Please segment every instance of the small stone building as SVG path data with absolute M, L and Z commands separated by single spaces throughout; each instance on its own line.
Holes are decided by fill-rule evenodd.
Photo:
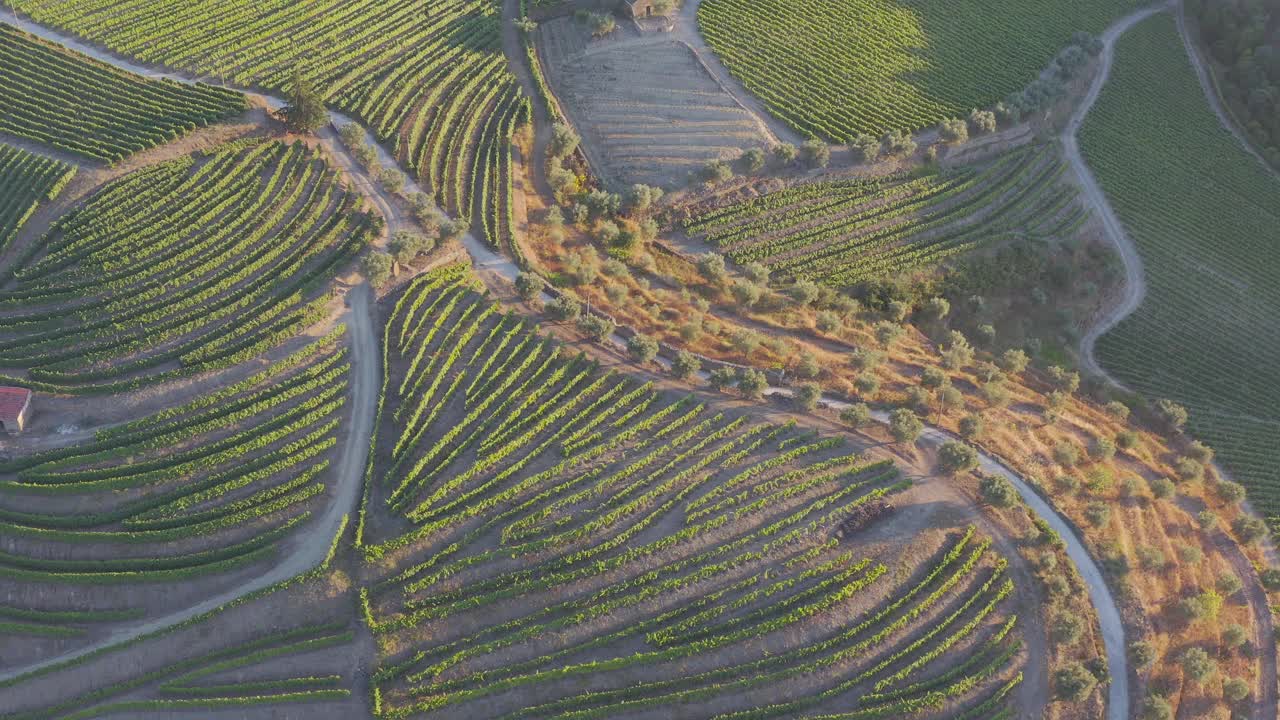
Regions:
M 16 434 L 23 431 L 30 414 L 32 392 L 28 388 L 0 387 L 0 432 L 6 432 L 10 434 Z
M 655 8 L 655 0 L 623 0 L 620 8 L 624 14 L 633 19 L 651 17 L 658 14 Z

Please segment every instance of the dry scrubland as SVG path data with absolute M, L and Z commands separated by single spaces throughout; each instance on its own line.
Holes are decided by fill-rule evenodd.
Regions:
M 587 26 L 569 16 L 544 23 L 538 29 L 538 42 L 549 78 L 575 127 L 582 132 L 589 159 L 605 184 L 621 186 L 640 183 L 664 187 L 681 187 L 710 160 L 735 158 L 745 149 L 766 144 L 759 122 L 722 89 L 687 45 L 664 36 L 646 37 L 621 28 L 605 39 L 591 40 Z

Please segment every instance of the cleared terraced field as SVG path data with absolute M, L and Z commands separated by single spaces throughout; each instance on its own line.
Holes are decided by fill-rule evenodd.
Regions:
M 739 263 L 760 261 L 779 274 L 810 279 L 840 287 L 933 265 L 984 245 L 1020 238 L 1062 237 L 1075 232 L 1087 218 L 1087 211 L 1076 201 L 1077 189 L 1062 178 L 1065 167 L 1055 145 L 1046 145 L 1016 150 L 979 169 L 963 168 L 922 175 L 807 183 L 719 205 L 714 202 L 694 208 L 694 216 L 685 223 L 686 233 L 703 239 Z
M 348 358 L 331 336 L 239 382 L 146 417 L 98 431 L 91 441 L 36 453 L 20 453 L 0 464 L 0 531 L 6 539 L 0 558 L 0 574 L 7 588 L 0 600 L 0 637 L 7 638 L 2 666 L 32 662 L 99 637 L 120 623 L 195 604 L 218 588 L 234 586 L 245 568 L 259 567 L 277 554 L 325 502 L 326 481 L 347 394 Z
M 77 168 L 57 160 L 36 155 L 11 146 L 0 144 L 0 253 L 6 249 L 22 227 L 36 210 L 41 202 L 54 199 L 75 175 Z
M 114 163 L 137 151 L 167 143 L 186 131 L 237 114 L 246 108 L 244 97 L 238 93 L 206 85 L 189 86 L 167 81 L 148 81 L 47 42 L 0 22 L 0 127 L 0 131 L 40 142 L 81 156 Z
M 622 186 L 639 183 L 670 188 L 687 185 L 690 175 L 711 160 L 736 158 L 745 148 L 765 146 L 766 140 L 756 121 L 732 99 L 705 69 L 687 45 L 660 37 L 625 36 L 622 40 L 608 39 L 587 44 L 586 26 L 570 17 L 541 24 L 538 42 L 550 78 L 574 125 L 582 133 L 589 157 L 608 184 Z
M 733 75 L 762 100 L 775 115 L 802 133 L 844 143 L 859 133 L 879 134 L 892 129 L 918 130 L 934 124 L 942 118 L 966 115 L 971 108 L 989 106 L 1031 83 L 1077 31 L 1101 32 L 1109 23 L 1142 4 L 1139 0 L 1016 1 L 952 0 L 705 0 L 698 8 L 699 29 Z
M 520 317 L 502 314 L 474 288 L 468 269 L 454 266 L 422 276 L 386 305 L 384 396 L 359 531 L 371 568 L 381 576 L 365 593 L 366 616 L 383 652 L 374 678 L 376 702 L 391 717 L 604 718 L 624 716 L 778 718 L 857 709 L 860 717 L 928 717 L 945 706 L 950 717 L 1012 717 L 1007 695 L 1021 680 L 1022 650 L 1006 563 L 973 528 L 931 529 L 876 550 L 836 537 L 842 522 L 910 489 L 891 461 L 871 461 L 839 438 L 720 411 L 599 367 L 550 341 Z
M 1099 361 L 1123 382 L 1149 396 L 1174 398 L 1191 409 L 1191 429 L 1215 448 L 1228 469 L 1248 485 L 1252 499 L 1274 518 L 1280 514 L 1280 448 L 1275 441 L 1280 422 L 1280 287 L 1275 280 L 1280 269 L 1280 186 L 1243 151 L 1210 110 L 1177 37 L 1174 19 L 1162 14 L 1131 30 L 1118 44 L 1113 76 L 1081 129 L 1081 149 L 1143 257 L 1149 294 L 1136 312 L 1098 342 Z
M 452 213 L 469 216 L 478 229 L 484 217 L 508 217 L 511 181 L 502 156 L 518 117 L 525 117 L 525 101 L 506 66 L 500 45 L 500 20 L 490 0 L 435 0 L 427 5 L 413 0 L 342 2 L 335 0 L 301 3 L 278 0 L 203 0 L 179 3 L 162 0 L 18 0 L 14 5 L 37 20 L 103 44 L 116 53 L 244 86 L 265 87 L 283 96 L 296 72 L 302 72 L 334 107 L 359 117 Z M 485 213 L 471 215 L 479 200 Z
M 5 382 L 61 391 L 82 392 L 119 391 L 238 363 L 280 343 L 328 314 L 327 282 L 367 244 L 372 232 L 366 215 L 358 212 L 359 196 L 344 189 L 324 162 L 302 143 L 252 142 L 200 157 L 184 157 L 131 174 L 105 186 L 84 204 L 57 220 L 50 232 L 21 259 L 0 288 L 0 366 L 14 376 Z

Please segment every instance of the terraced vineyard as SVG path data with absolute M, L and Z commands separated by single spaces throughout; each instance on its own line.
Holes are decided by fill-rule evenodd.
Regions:
M 1280 424 L 1280 325 L 1280 289 L 1274 280 L 1280 269 L 1280 184 L 1261 171 L 1211 113 L 1178 39 L 1173 18 L 1163 15 L 1143 22 L 1120 41 L 1112 77 L 1081 130 L 1081 148 L 1144 259 L 1149 294 L 1136 312 L 1098 342 L 1099 361 L 1123 382 L 1152 397 L 1171 397 L 1189 407 L 1193 432 L 1217 449 L 1227 468 L 1248 486 L 1253 500 L 1280 526 L 1280 454 L 1274 439 Z
M 330 105 L 360 117 L 451 213 L 468 215 L 498 243 L 509 233 L 510 177 L 508 143 L 515 126 L 527 118 L 527 105 L 501 54 L 498 8 L 491 0 L 435 0 L 427 5 L 413 0 L 340 2 L 336 0 L 302 3 L 273 0 L 202 0 L 177 4 L 162 0 L 17 0 L 12 4 L 35 19 L 103 44 L 115 52 L 144 61 L 226 80 L 240 86 L 259 86 L 284 94 L 298 70 L 324 95 Z M 492 227 L 487 218 L 501 219 Z
M 46 237 L 19 261 L 0 290 L 0 365 L 14 375 L 5 382 L 67 392 L 117 391 L 236 364 L 276 345 L 328 314 L 329 294 L 320 290 L 372 237 L 368 216 L 358 211 L 361 199 L 338 184 L 332 171 L 303 144 L 252 143 L 234 145 L 204 157 L 185 157 L 130 174 L 105 186 L 85 204 L 57 220 Z
M 610 39 L 604 46 L 587 48 L 587 26 L 571 18 L 561 18 L 540 24 L 537 38 L 557 94 L 597 161 L 596 171 L 617 187 L 640 183 L 669 188 L 682 186 L 711 159 L 735 159 L 747 148 L 762 147 L 768 143 L 756 120 L 719 86 L 686 44 L 662 38 Z
M 54 199 L 75 175 L 77 168 L 63 162 L 30 153 L 11 146 L 0 144 L 0 252 L 4 251 L 16 236 L 18 232 L 36 210 L 41 202 Z
M 0 601 L 0 636 L 27 636 L 8 650 L 0 664 L 30 662 L 92 638 L 120 622 L 199 602 L 239 570 L 270 560 L 324 503 L 328 470 L 345 401 L 349 364 L 344 350 L 336 346 L 340 331 L 237 383 L 145 417 L 98 431 L 93 440 L 43 452 L 18 454 L 0 465 L 0 530 L 6 539 L 0 562 L 6 590 Z
M 1024 659 L 1005 563 L 972 528 L 916 536 L 920 561 L 901 558 L 896 571 L 836 538 L 842 521 L 909 487 L 889 461 L 871 461 L 836 438 L 714 410 L 692 397 L 680 398 L 572 355 L 516 316 L 502 314 L 475 289 L 468 270 L 452 266 L 420 276 L 386 309 L 383 401 L 358 536 L 379 580 L 363 592 L 365 611 L 383 652 L 375 683 L 375 707 L 387 717 L 601 718 L 657 712 L 665 717 L 781 718 L 837 711 L 821 717 L 912 717 L 947 708 L 950 717 L 1010 718 L 1007 694 L 1019 683 Z
M 1077 189 L 1063 178 L 1065 167 L 1055 145 L 1046 145 L 1014 151 L 980 169 L 963 168 L 931 174 L 807 183 L 717 206 L 693 208 L 694 215 L 685 222 L 686 233 L 703 239 L 739 263 L 759 261 L 781 275 L 807 278 L 841 287 L 940 263 L 952 256 L 986 245 L 1020 237 L 1059 237 L 1073 234 L 1087 219 L 1087 211 L 1076 201 Z
M 978 0 L 852 0 L 844 3 L 821 0 L 706 0 L 698 8 L 699 29 L 732 74 L 764 102 L 771 112 L 801 133 L 845 143 L 859 133 L 879 134 L 892 129 L 922 130 L 943 118 L 966 115 L 972 107 L 987 107 L 1030 84 L 1077 31 L 1101 32 L 1110 22 L 1143 3 L 1138 0 L 1081 0 L 1065 3 L 1042 0 L 991 3 Z
M 243 111 L 247 107 L 242 94 L 206 85 L 187 86 L 168 81 L 149 81 L 39 39 L 0 22 L 0 126 L 0 132 L 27 138 L 79 155 L 113 164 L 138 151 L 170 142 L 183 133 Z

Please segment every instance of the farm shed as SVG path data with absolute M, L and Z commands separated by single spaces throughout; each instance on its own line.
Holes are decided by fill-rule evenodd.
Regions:
M 0 387 L 0 430 L 13 434 L 21 432 L 24 428 L 30 413 L 32 391 L 24 388 L 8 387 Z

